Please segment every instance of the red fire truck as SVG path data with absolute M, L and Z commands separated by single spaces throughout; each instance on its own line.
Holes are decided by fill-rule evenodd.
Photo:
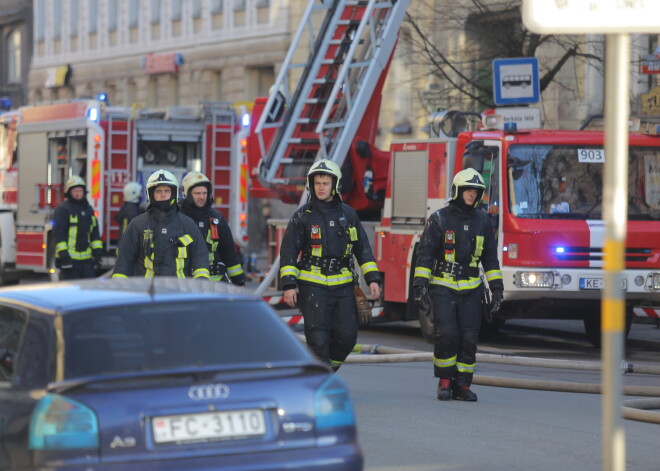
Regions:
M 87 181 L 88 199 L 96 213 L 106 253 L 104 265 L 111 268 L 117 246 L 118 226 L 114 218 L 123 203 L 123 186 L 130 181 L 146 182 L 151 173 L 161 168 L 169 170 L 181 180 L 188 171 L 203 171 L 212 181 L 215 205 L 227 218 L 238 246 L 243 248 L 247 243 L 247 166 L 245 144 L 248 129 L 242 125 L 232 106 L 226 103 L 206 102 L 193 106 L 150 109 L 108 107 L 98 100 L 81 100 L 68 103 L 28 107 L 0 116 L 0 221 L 2 258 L 0 270 L 5 282 L 15 281 L 20 270 L 57 274 L 53 267 L 52 213 L 63 198 L 62 185 L 70 176 L 79 175 Z
M 376 10 L 375 2 L 325 2 L 324 27 L 306 43 L 315 45 L 308 55 L 294 52 L 312 14 L 324 8 L 312 0 L 269 98 L 256 101 L 253 111 L 253 127 L 248 152 L 255 197 L 277 197 L 287 202 L 299 202 L 304 189 L 306 171 L 317 157 L 329 158 L 343 167 L 344 201 L 356 208 L 364 219 L 376 215 L 374 249 L 384 281 L 383 298 L 374 306 L 374 316 L 383 320 L 410 320 L 418 318 L 411 294 L 416 248 L 427 217 L 446 204 L 454 173 L 470 166 L 482 173 L 487 185 L 485 204 L 497 236 L 505 286 L 505 302 L 500 317 L 486 326 L 495 331 L 505 317 L 583 318 L 589 339 L 596 344 L 600 341 L 600 292 L 603 282 L 604 223 L 602 217 L 603 132 L 521 129 L 494 114 L 478 120 L 479 125 L 459 133 L 475 113 L 449 112 L 440 123 L 430 123 L 435 139 L 395 142 L 387 153 L 375 148 L 381 92 L 399 26 L 408 3 L 403 0 Z M 660 164 L 660 136 L 636 132 L 630 134 L 629 216 L 624 284 L 630 315 L 656 315 L 660 307 L 660 274 Z M 293 88 L 289 86 L 286 78 L 302 67 L 303 73 Z M 271 246 L 278 247 L 282 226 L 273 228 Z M 424 337 L 431 338 L 430 326 L 421 321 Z M 293 57 L 307 57 L 305 64 L 294 64 Z

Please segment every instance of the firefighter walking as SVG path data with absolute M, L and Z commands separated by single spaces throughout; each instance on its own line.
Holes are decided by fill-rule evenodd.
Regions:
M 477 396 L 470 388 L 475 368 L 478 335 L 484 308 L 499 311 L 503 297 L 503 282 L 497 255 L 497 247 L 488 215 L 478 207 L 484 195 L 485 185 L 482 177 L 476 170 L 467 169 L 457 173 L 453 179 L 451 199 L 447 207 L 438 210 L 431 215 L 421 236 L 414 275 L 414 298 L 421 310 L 431 304 L 434 318 L 434 375 L 439 378 L 437 396 L 439 400 L 457 399 L 467 401 L 477 401 Z M 492 294 L 492 306 L 483 306 L 484 287 L 479 272 L 479 263 L 481 263 Z
M 97 220 L 94 214 L 94 210 L 86 199 L 86 182 L 79 176 L 72 176 L 65 183 L 65 199 L 54 211 L 55 263 L 60 272 L 61 279 L 93 278 L 96 274 L 96 268 L 100 267 L 102 251 L 102 247 Z
M 209 258 L 210 276 L 212 281 L 227 281 L 228 276 L 232 283 L 241 286 L 245 286 L 245 276 L 234 245 L 234 239 L 228 224 L 222 214 L 216 209 L 212 207 L 214 201 L 211 182 L 205 175 L 199 172 L 190 172 L 182 179 L 183 194 L 184 198 L 181 204 L 181 212 L 194 220 L 206 242 Z
M 369 287 L 371 299 L 377 299 L 380 295 L 380 275 L 365 231 L 355 211 L 341 201 L 340 192 L 342 175 L 338 166 L 330 160 L 321 160 L 313 164 L 307 175 L 308 202 L 296 210 L 287 227 L 282 241 L 280 253 L 281 262 L 280 275 L 284 291 L 283 296 L 284 302 L 291 307 L 298 305 L 303 315 L 305 336 L 308 345 L 318 358 L 331 366 L 335 372 L 355 346 L 359 326 L 357 315 L 354 288 L 357 278 L 354 271 L 353 260 L 354 255 Z
M 155 276 L 175 276 L 179 278 L 193 277 L 209 279 L 208 255 L 205 242 L 193 220 L 179 212 L 178 197 L 179 182 L 171 172 L 162 169 L 153 173 L 149 178 L 146 186 L 148 201 L 147 212 L 136 217 L 129 224 L 121 242 L 112 278 L 124 278 L 132 276 L 151 278 Z

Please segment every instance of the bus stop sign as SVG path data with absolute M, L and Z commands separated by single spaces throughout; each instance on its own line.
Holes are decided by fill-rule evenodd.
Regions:
M 540 99 L 539 72 L 538 59 L 534 57 L 529 58 L 519 58 L 499 59 L 493 60 L 493 82 L 494 100 L 496 105 L 505 105 L 538 103 Z

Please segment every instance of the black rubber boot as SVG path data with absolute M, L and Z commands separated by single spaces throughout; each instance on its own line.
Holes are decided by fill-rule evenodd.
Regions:
M 454 387 L 452 391 L 452 398 L 457 400 L 461 400 L 471 402 L 477 402 L 477 395 L 471 391 L 469 386 L 461 386 L 459 387 Z
M 437 390 L 437 396 L 438 400 L 445 401 L 450 400 L 452 395 L 451 388 L 451 379 L 440 379 L 439 384 Z

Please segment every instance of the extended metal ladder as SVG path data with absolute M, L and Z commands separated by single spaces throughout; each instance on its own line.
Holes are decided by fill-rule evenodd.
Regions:
M 263 185 L 289 192 L 296 190 L 301 193 L 309 166 L 318 158 L 328 158 L 342 165 L 377 83 L 387 68 L 409 0 L 380 1 L 376 0 L 310 0 L 291 45 L 255 131 L 259 140 L 262 158 L 259 170 L 259 177 Z M 302 74 L 293 94 L 289 96 L 289 81 L 294 70 L 303 68 Z M 299 48 L 312 48 L 305 63 L 294 63 L 294 57 L 300 57 Z M 263 130 L 277 128 L 270 147 L 266 149 Z M 326 14 L 319 28 L 315 30 L 315 20 L 324 9 Z M 283 119 L 276 121 L 275 117 L 282 106 L 286 106 Z M 303 37 L 308 37 L 310 42 L 303 42 Z

